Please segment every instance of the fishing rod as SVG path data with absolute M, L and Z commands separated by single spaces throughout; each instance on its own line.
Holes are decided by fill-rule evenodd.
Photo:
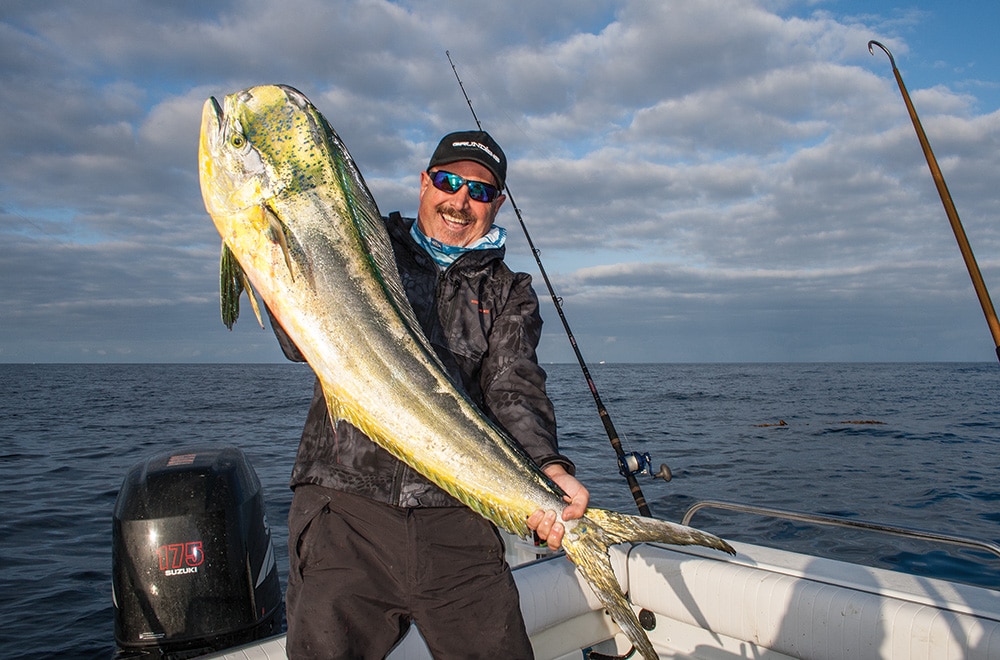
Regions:
M 873 46 L 878 46 L 888 56 L 894 75 L 924 154 L 946 213 L 954 233 L 993 338 L 998 359 L 1000 359 L 1000 323 L 973 253 L 942 174 L 893 57 L 890 51 L 878 41 L 873 40 L 868 42 L 868 51 L 874 56 Z
M 610 442 L 617 455 L 620 473 L 627 481 L 630 491 L 641 514 L 645 516 L 652 515 L 635 475 L 644 473 L 669 481 L 672 477 L 669 467 L 665 464 L 661 464 L 659 472 L 654 475 L 651 471 L 650 457 L 648 453 L 625 452 L 609 413 L 604 405 L 564 313 L 561 298 L 556 294 L 540 258 L 540 251 L 535 247 L 522 216 L 522 215 L 505 181 L 504 188 L 533 255 L 595 402 L 599 414 Z M 446 50 L 446 55 L 474 119 L 478 129 L 482 131 L 482 126 L 450 55 Z

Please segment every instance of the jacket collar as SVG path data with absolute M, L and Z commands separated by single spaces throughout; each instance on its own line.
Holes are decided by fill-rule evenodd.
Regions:
M 416 222 L 414 218 L 404 218 L 398 212 L 394 212 L 386 218 L 386 223 L 390 233 L 398 241 L 405 245 L 418 259 L 437 264 L 430 255 L 414 238 L 411 232 L 411 228 Z M 491 261 L 504 259 L 506 248 L 502 243 L 498 246 L 486 246 L 464 252 L 455 259 L 455 264 L 464 268 L 476 268 Z M 438 266 L 439 270 L 446 270 L 447 268 Z

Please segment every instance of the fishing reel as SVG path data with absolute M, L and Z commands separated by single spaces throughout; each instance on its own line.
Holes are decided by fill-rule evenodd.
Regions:
M 622 453 L 618 458 L 619 466 L 619 472 L 624 477 L 633 476 L 637 474 L 647 474 L 654 478 L 659 478 L 668 483 L 672 478 L 672 474 L 668 466 L 662 463 L 660 465 L 659 471 L 654 474 L 652 470 L 651 458 L 648 452 L 641 454 L 637 452 Z

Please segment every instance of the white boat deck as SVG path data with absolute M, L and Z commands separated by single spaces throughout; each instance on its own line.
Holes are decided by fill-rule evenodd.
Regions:
M 735 658 L 770 658 L 936 660 L 947 658 L 980 659 L 1000 658 L 1000 593 L 986 589 L 734 542 L 739 554 L 733 558 L 699 547 L 680 548 L 645 544 L 613 551 L 616 569 L 636 608 L 655 612 L 656 625 L 648 635 L 663 659 L 731 660 Z M 625 653 L 631 648 L 566 558 L 558 555 L 514 568 L 525 618 L 538 660 L 581 660 L 583 649 L 599 644 L 601 653 Z M 284 657 L 284 637 L 279 637 L 211 657 L 229 660 L 272 660 Z M 417 631 L 413 630 L 389 656 L 389 660 L 427 660 L 431 657 Z

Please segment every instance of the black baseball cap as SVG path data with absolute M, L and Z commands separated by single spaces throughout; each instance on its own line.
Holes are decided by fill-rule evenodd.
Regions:
M 500 189 L 504 189 L 507 164 L 506 158 L 501 148 L 489 134 L 483 131 L 461 131 L 448 134 L 442 139 L 432 155 L 428 167 L 428 171 L 436 166 L 465 160 L 476 162 L 489 169 L 494 176 Z

